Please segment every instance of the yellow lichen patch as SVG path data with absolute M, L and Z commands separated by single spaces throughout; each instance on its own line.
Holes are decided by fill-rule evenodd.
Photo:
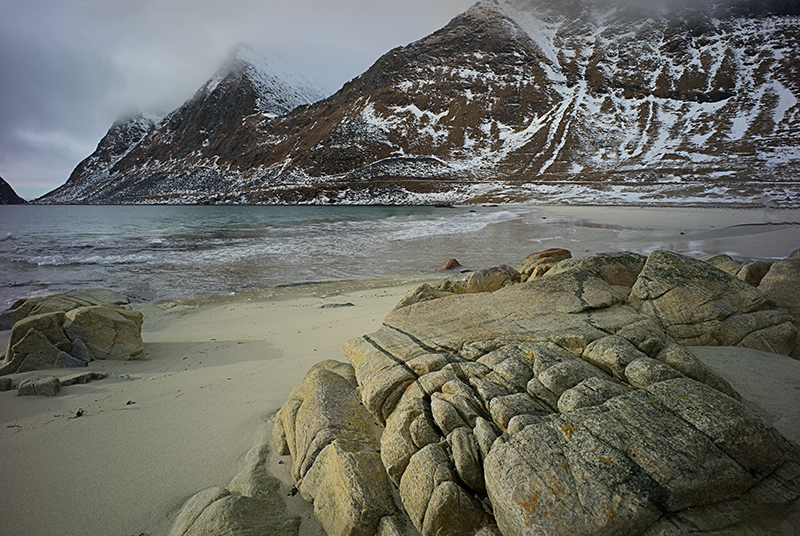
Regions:
M 604 503 L 608 511 L 609 519 L 609 524 L 614 524 L 617 516 L 617 510 L 606 502 L 604 500 Z
M 524 359 L 533 360 L 531 361 L 535 360 L 535 356 L 533 352 L 531 351 L 529 351 L 525 354 Z
M 561 463 L 561 467 L 565 472 L 569 472 L 570 469 L 568 464 L 564 463 L 562 465 Z
M 612 462 L 612 460 L 611 458 L 607 456 L 601 456 L 603 455 L 599 456 L 599 460 L 602 461 L 608 462 Z
M 518 505 L 522 508 L 525 518 L 525 522 L 526 526 L 529 526 L 529 521 L 534 512 L 537 508 L 540 494 L 538 490 L 533 492 L 533 493 L 530 499 L 526 501 L 518 502 Z
M 575 427 L 568 423 L 567 423 L 562 426 L 562 430 L 567 437 L 570 437 L 580 432 Z

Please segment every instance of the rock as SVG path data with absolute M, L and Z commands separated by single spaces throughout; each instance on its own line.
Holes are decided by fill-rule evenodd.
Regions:
M 374 534 L 382 518 L 396 513 L 389 482 L 376 441 L 371 432 L 369 415 L 362 406 L 356 393 L 354 370 L 349 364 L 329 360 L 317 364 L 306 374 L 300 385 L 293 390 L 289 400 L 279 413 L 280 427 L 276 424 L 275 440 L 282 448 L 284 440 L 293 459 L 292 473 L 303 498 L 313 503 L 316 517 L 330 536 Z
M 346 302 L 344 303 L 333 303 L 325 304 L 320 307 L 322 309 L 345 308 L 350 307 L 355 307 L 355 304 L 354 304 L 350 302 Z
M 282 535 L 298 535 L 300 526 L 300 518 L 288 515 L 280 487 L 280 482 L 267 471 L 268 446 L 262 445 L 253 448 L 246 456 L 245 467 L 238 473 L 227 487 L 214 487 L 201 491 L 186 502 L 174 521 L 169 536 L 204 536 L 208 535 L 247 536 L 255 534 Z
M 41 296 L 21 299 L 14 303 L 5 316 L 7 319 L 0 329 L 10 329 L 19 321 L 29 316 L 49 313 L 64 312 L 80 307 L 99 305 L 112 305 L 116 302 L 113 293 L 107 289 L 98 287 L 88 289 L 69 295 L 62 294 Z
M 740 270 L 736 273 L 736 277 L 755 287 L 759 286 L 764 276 L 769 272 L 774 261 L 753 261 L 742 266 Z
M 438 270 L 444 271 L 456 269 L 461 267 L 461 264 L 454 258 L 452 258 L 442 263 L 438 266 Z
M 415 288 L 395 306 L 396 309 L 402 308 L 417 303 L 454 295 L 454 292 L 448 292 L 435 289 L 428 284 L 421 284 Z
M 688 351 L 678 345 L 670 344 L 665 347 L 657 356 L 658 360 L 663 362 L 684 375 L 695 380 L 710 386 L 725 394 L 737 400 L 740 400 L 740 396 L 730 384 L 720 375 L 701 361 Z
M 629 364 L 638 359 L 647 357 L 632 344 L 625 339 L 616 335 L 612 335 L 593 342 L 588 345 L 583 354 L 584 359 L 595 365 L 600 369 L 620 380 L 626 380 L 625 371 Z
M 493 292 L 503 287 L 520 282 L 520 274 L 513 268 L 507 265 L 500 265 L 491 268 L 487 268 L 470 273 L 464 277 L 451 280 L 441 286 L 441 290 L 463 294 Z
M 494 398 L 490 404 L 490 412 L 494 423 L 502 430 L 506 429 L 511 418 L 520 414 L 535 415 L 549 414 L 553 411 L 540 401 L 526 393 L 517 393 L 506 396 Z
M 649 357 L 641 357 L 631 362 L 625 369 L 625 376 L 631 386 L 638 388 L 645 388 L 654 383 L 684 376 L 673 368 L 661 362 Z
M 569 250 L 557 248 L 551 248 L 543 251 L 532 253 L 526 257 L 520 269 L 521 276 L 524 281 L 537 279 L 558 263 L 563 260 L 571 258 L 572 254 Z
M 0 377 L 0 392 L 11 391 L 14 387 L 12 379 L 7 377 Z
M 469 427 L 468 423 L 458 410 L 448 401 L 442 398 L 441 393 L 435 393 L 436 396 L 432 398 L 430 405 L 433 418 L 437 426 L 443 433 L 447 434 L 456 429 L 462 427 Z
M 83 341 L 95 359 L 133 360 L 144 356 L 144 347 L 141 335 L 143 316 L 140 312 L 100 305 L 100 306 L 81 307 L 69 311 L 65 314 L 64 331 L 72 340 L 79 339 Z
M 375 536 L 401 536 L 405 535 L 404 524 L 399 516 L 386 516 L 381 519 Z
M 272 535 L 295 535 L 299 533 L 300 518 L 282 515 L 285 508 L 260 499 L 233 494 L 228 494 L 212 502 L 205 507 L 202 512 L 186 531 L 182 533 L 173 531 L 169 536 L 206 536 L 210 535 L 229 536 L 249 536 L 257 534 Z M 277 510 L 272 507 L 277 506 Z
M 474 437 L 480 449 L 482 461 L 485 458 L 498 436 L 498 435 L 490 421 L 482 418 L 476 419 L 476 425 L 474 429 Z
M 8 349 L 11 359 L 6 365 L 11 368 L 6 372 L 4 367 L 3 373 L 20 372 L 54 368 L 68 356 L 64 351 L 53 345 L 43 333 L 32 328 L 25 333 L 15 344 Z
M 482 508 L 480 503 L 457 484 L 451 481 L 447 481 L 440 484 L 434 491 L 429 502 L 421 528 L 422 536 L 435 536 L 445 534 L 471 536 L 476 533 L 483 527 L 488 527 L 492 519 Z
M 60 380 L 56 377 L 48 376 L 46 377 L 33 377 L 20 380 L 18 391 L 18 396 L 55 396 L 61 391 L 61 385 Z
M 560 534 L 640 534 L 668 512 L 682 513 L 751 493 L 752 487 L 762 475 L 795 460 L 797 452 L 768 425 L 744 406 L 712 389 L 691 380 L 677 379 L 657 383 L 650 388 L 613 398 L 601 407 L 587 408 L 560 414 L 557 418 L 527 427 L 504 443 L 494 447 L 484 463 L 487 488 L 499 528 L 503 534 L 541 533 Z M 771 497 L 772 508 L 798 492 L 785 490 Z M 724 408 L 723 414 L 709 419 L 711 407 Z M 657 440 L 667 429 L 670 441 Z M 662 408 L 665 403 L 672 409 L 665 412 Z
M 0 374 L 6 374 L 55 367 L 57 362 L 65 357 L 67 352 L 71 351 L 71 343 L 61 330 L 65 313 L 58 312 L 31 315 L 15 323 L 9 342 L 5 360 L 0 370 Z
M 365 536 L 375 534 L 383 516 L 391 516 L 397 513 L 386 472 L 377 451 L 350 451 L 346 439 L 336 439 L 321 452 L 316 462 L 306 475 L 300 487 L 303 497 L 313 502 L 315 515 L 329 536 Z
M 351 392 L 384 428 L 380 440 L 380 460 L 389 478 L 399 486 L 399 497 L 412 524 L 423 533 L 488 534 L 659 534 L 659 530 L 716 534 L 733 525 L 755 530 L 760 518 L 800 499 L 800 450 L 738 401 L 739 395 L 723 378 L 674 341 L 688 329 L 698 339 L 742 345 L 761 344 L 780 350 L 789 318 L 756 288 L 705 263 L 658 251 L 647 258 L 625 253 L 561 261 L 542 277 L 481 293 L 464 293 L 466 276 L 454 277 L 436 289 L 449 295 L 406 304 L 390 312 L 377 332 L 348 341 L 343 348 L 358 387 Z M 298 418 L 307 397 L 294 394 L 282 410 L 286 447 L 294 456 L 304 456 L 296 430 L 315 417 Z M 708 319 L 702 315 L 718 306 L 734 312 Z M 364 441 L 347 452 L 375 453 Z M 331 398 L 324 403 L 348 408 L 353 402 Z M 378 512 L 370 518 L 370 531 L 381 525 Z
M 447 442 L 450 447 L 456 471 L 462 481 L 471 489 L 479 494 L 485 493 L 485 486 L 483 474 L 482 459 L 477 442 L 474 437 L 471 429 L 465 428 L 457 428 L 447 438 Z
M 94 381 L 105 379 L 109 375 L 105 373 L 95 371 L 89 372 L 75 374 L 60 378 L 61 387 L 66 387 L 79 384 L 85 384 Z
M 798 283 L 800 279 L 800 249 L 786 259 L 774 262 L 767 273 L 760 281 L 759 290 L 763 291 L 767 297 L 780 307 L 784 309 L 792 316 L 795 327 L 800 331 L 800 289 Z M 800 332 L 794 342 L 794 347 L 789 354 L 796 359 L 800 359 Z
M 604 281 L 624 295 L 628 294 L 635 283 L 645 264 L 646 257 L 633 253 L 615 253 L 611 254 L 602 254 L 580 259 L 569 258 L 558 263 L 554 270 L 548 272 L 549 277 L 564 272 L 575 271 L 596 277 Z
M 219 487 L 212 487 L 198 493 L 187 501 L 176 518 L 173 524 L 170 536 L 183 536 L 197 520 L 208 506 L 221 499 L 230 496 L 231 492 L 228 489 Z
M 706 263 L 727 273 L 735 277 L 738 274 L 742 267 L 741 263 L 734 260 L 728 255 L 723 254 L 719 255 L 716 255 L 706 259 L 703 259 Z
M 424 536 L 442 534 L 444 530 L 453 534 L 473 534 L 484 525 L 488 525 L 490 520 L 479 503 L 454 482 L 457 475 L 445 450 L 440 445 L 430 445 L 419 451 L 412 459 L 400 483 L 400 491 L 404 506 L 413 524 Z
M 113 295 L 107 289 L 90 289 L 75 296 L 64 296 L 58 295 L 20 300 L 11 311 L 11 317 L 19 319 L 14 323 L 6 357 L 0 368 L 0 375 L 58 367 L 83 367 L 94 358 L 107 359 L 137 359 L 144 355 L 144 347 L 141 337 L 142 314 L 112 305 L 83 305 L 104 300 L 113 301 Z
M 581 382 L 575 386 L 563 392 L 559 398 L 556 405 L 559 412 L 564 413 L 585 407 L 598 406 L 615 397 L 628 393 L 631 390 L 623 384 L 615 382 L 605 378 L 594 376 Z
M 653 318 L 676 343 L 689 346 L 740 346 L 789 355 L 795 345 L 797 333 L 789 315 L 771 305 L 765 294 L 736 278 L 703 262 L 666 251 L 659 251 L 650 255 L 631 293 L 628 303 L 641 314 Z

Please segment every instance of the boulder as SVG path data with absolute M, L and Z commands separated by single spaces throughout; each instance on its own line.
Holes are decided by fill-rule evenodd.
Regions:
M 436 287 L 442 290 L 459 294 L 491 292 L 520 281 L 520 274 L 513 268 L 507 265 L 499 265 L 494 267 L 482 269 L 463 276 L 444 281 Z
M 11 391 L 14 387 L 14 385 L 12 379 L 7 377 L 0 377 L 0 392 Z
M 54 396 L 58 394 L 62 388 L 60 381 L 57 377 L 47 376 L 45 377 L 31 377 L 20 380 L 18 387 L 18 396 Z
M 800 329 L 800 286 L 798 282 L 800 278 L 800 249 L 786 259 L 774 262 L 761 280 L 758 288 L 773 302 L 786 311 L 792 316 L 796 328 Z M 794 348 L 791 352 L 792 357 L 800 360 L 800 348 L 795 340 Z
M 113 301 L 113 294 L 105 289 L 90 289 L 76 296 L 62 296 L 58 295 L 20 300 L 11 311 L 13 318 L 18 318 L 13 325 L 6 356 L 0 367 L 0 375 L 43 369 L 63 367 L 83 367 L 94 359 L 138 359 L 144 355 L 144 345 L 141 337 L 142 313 L 113 305 L 84 305 L 105 300 Z
M 10 329 L 19 321 L 29 316 L 48 313 L 65 312 L 80 307 L 96 305 L 112 305 L 116 302 L 112 291 L 99 287 L 86 289 L 72 294 L 58 294 L 32 297 L 19 300 L 14 303 L 12 307 L 0 314 L 0 330 Z
M 551 248 L 546 250 L 530 254 L 524 260 L 520 269 L 522 281 L 532 280 L 537 279 L 561 261 L 571 258 L 572 254 L 569 250 L 557 248 Z
M 741 262 L 738 262 L 728 255 L 722 254 L 703 259 L 708 264 L 731 275 L 736 276 L 742 267 Z
M 133 360 L 144 356 L 144 347 L 141 335 L 143 316 L 141 312 L 100 305 L 96 306 L 82 307 L 68 311 L 65 315 L 64 330 L 71 340 L 80 339 L 95 359 Z
M 653 318 L 670 338 L 679 344 L 687 346 L 740 346 L 789 355 L 796 344 L 797 331 L 788 313 L 775 307 L 763 292 L 730 275 L 703 262 L 667 251 L 659 251 L 650 255 L 632 290 L 628 303 L 641 314 Z
M 753 261 L 746 264 L 736 273 L 736 277 L 755 287 L 759 287 L 764 276 L 769 272 L 774 261 Z
M 552 420 L 529 426 L 491 450 L 484 465 L 487 488 L 498 526 L 503 534 L 642 534 L 668 512 L 677 518 L 692 516 L 695 509 L 757 493 L 753 487 L 766 474 L 794 464 L 797 457 L 797 450 L 764 421 L 741 404 L 710 388 L 692 380 L 673 379 L 611 399 L 600 407 L 585 408 L 561 414 Z M 769 496 L 767 510 L 796 499 L 797 491 L 790 487 L 777 490 Z M 734 522 L 740 522 L 748 514 L 740 514 Z
M 397 309 L 405 307 L 412 304 L 431 300 L 449 296 L 455 295 L 455 292 L 449 292 L 436 289 L 427 284 L 422 284 L 416 287 L 395 306 Z
M 455 258 L 451 258 L 438 266 L 438 270 L 446 271 L 455 269 L 461 267 L 461 265 Z
M 274 439 L 279 449 L 289 450 L 293 460 L 292 473 L 302 497 L 314 505 L 315 515 L 329 536 L 374 534 L 383 517 L 395 515 L 396 511 L 386 470 L 382 462 L 377 442 L 371 432 L 370 416 L 364 409 L 357 395 L 354 371 L 350 364 L 329 360 L 317 364 L 305 375 L 301 384 L 292 391 L 290 398 L 278 414 Z
M 384 516 L 392 516 L 397 513 L 388 479 L 378 451 L 353 451 L 348 444 L 347 438 L 333 440 L 319 455 L 316 462 L 308 472 L 299 488 L 304 498 L 313 503 L 315 516 L 329 536 L 369 536 L 375 533 Z

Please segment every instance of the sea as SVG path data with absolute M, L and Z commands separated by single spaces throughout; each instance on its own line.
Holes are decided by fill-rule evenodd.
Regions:
M 63 292 L 98 286 L 107 287 L 137 303 L 151 303 L 185 297 L 301 283 L 366 278 L 395 273 L 434 273 L 439 264 L 453 257 L 473 267 L 514 261 L 524 256 L 525 248 L 513 244 L 513 238 L 498 229 L 497 224 L 520 218 L 524 210 L 488 207 L 464 208 L 340 206 L 0 206 L 0 310 L 8 307 L 17 299 L 39 293 Z
M 643 229 L 619 222 L 602 224 L 577 217 L 549 212 L 546 207 L 517 205 L 481 207 L 293 206 L 82 206 L 0 205 L 0 310 L 11 306 L 17 299 L 37 294 L 67 292 L 98 286 L 109 288 L 135 304 L 169 301 L 179 298 L 327 281 L 362 279 L 393 274 L 439 274 L 438 265 L 451 258 L 457 259 L 466 271 L 504 263 L 517 267 L 528 254 L 551 247 L 566 247 L 578 255 L 640 247 L 634 240 Z M 649 227 L 648 250 L 664 247 L 690 254 L 714 253 L 701 241 L 680 241 L 671 225 Z

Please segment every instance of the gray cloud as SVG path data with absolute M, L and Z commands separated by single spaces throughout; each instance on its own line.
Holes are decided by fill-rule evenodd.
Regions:
M 473 4 L 475 0 L 336 0 L 136 0 L 0 0 L 0 147 L 0 174 L 25 198 L 37 197 L 63 183 L 77 163 L 91 153 L 114 119 L 137 110 L 168 112 L 181 104 L 212 75 L 235 43 L 245 42 L 264 55 L 276 54 L 295 66 L 298 71 L 332 91 L 368 68 L 382 53 L 430 34 Z

